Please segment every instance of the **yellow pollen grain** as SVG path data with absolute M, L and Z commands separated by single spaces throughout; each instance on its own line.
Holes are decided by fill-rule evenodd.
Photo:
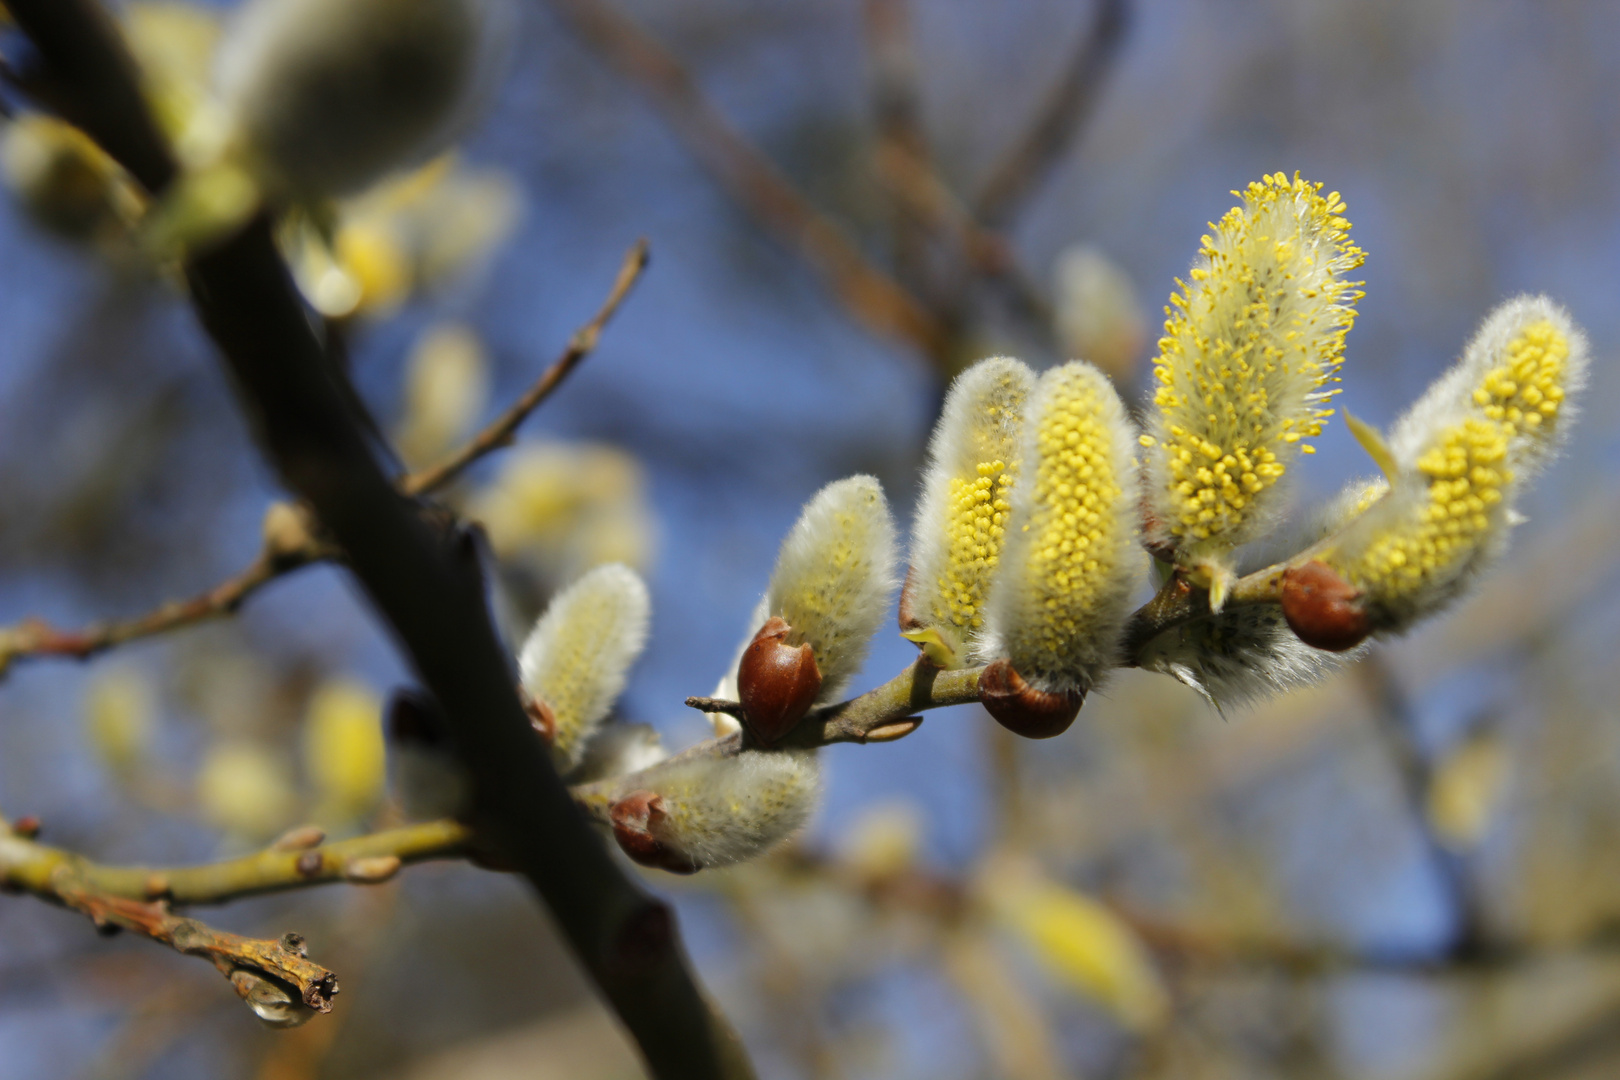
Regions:
M 1570 352 L 1570 342 L 1550 320 L 1542 319 L 1528 325 L 1506 347 L 1501 365 L 1488 372 L 1473 394 L 1474 402 L 1488 418 L 1501 424 L 1510 440 L 1526 437 L 1537 438 L 1549 435 L 1558 415 L 1564 396 L 1562 381 Z
M 1395 600 L 1417 593 L 1449 577 L 1482 548 L 1499 519 L 1498 510 L 1513 476 L 1507 464 L 1509 431 L 1505 424 L 1472 416 L 1446 430 L 1417 463 L 1418 471 L 1428 479 L 1428 499 L 1398 525 L 1376 536 L 1361 554 L 1338 568 L 1347 579 L 1377 599 Z
M 947 504 L 946 540 L 947 562 L 939 579 L 932 612 L 936 620 L 964 628 L 979 628 L 983 622 L 983 607 L 991 576 L 1003 549 L 1013 475 L 1002 460 L 978 463 L 975 477 L 951 476 Z
M 1285 475 L 1287 453 L 1311 448 L 1300 440 L 1318 435 L 1333 410 L 1323 407 L 1338 390 L 1327 388 L 1342 361 L 1345 337 L 1353 321 L 1358 282 L 1344 280 L 1343 273 L 1360 265 L 1364 254 L 1349 241 L 1338 193 L 1320 194 L 1321 185 L 1276 173 L 1248 186 L 1240 195 L 1244 204 L 1229 211 L 1202 241 L 1202 264 L 1171 298 L 1155 370 L 1158 386 L 1153 400 L 1161 415 L 1156 437 L 1164 467 L 1161 515 L 1173 536 L 1195 541 L 1238 534 L 1255 516 L 1255 500 Z
M 1105 421 L 1105 404 L 1096 388 L 1085 381 L 1059 386 L 1038 422 L 1036 437 L 1038 462 L 1033 479 L 1032 513 L 1026 527 L 1032 538 L 1025 575 L 1038 602 L 1019 634 L 1024 643 L 1020 650 L 1034 658 L 1033 670 L 1061 670 L 1075 640 L 1083 634 L 1082 617 L 1098 605 L 1099 588 L 1116 578 L 1117 530 L 1128 527 L 1111 512 L 1122 492 L 1112 433 Z

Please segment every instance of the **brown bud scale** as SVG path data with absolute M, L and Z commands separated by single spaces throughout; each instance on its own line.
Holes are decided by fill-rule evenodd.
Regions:
M 738 692 L 744 711 L 742 722 L 756 742 L 763 746 L 770 746 L 788 733 L 809 710 L 820 691 L 822 680 L 811 645 L 789 646 L 785 641 L 792 628 L 780 617 L 772 616 L 760 629 L 743 654 L 738 669 Z
M 520 686 L 519 695 L 532 726 L 548 746 L 553 744 L 556 736 L 557 724 L 553 710 L 544 700 L 532 697 Z
M 1067 730 L 1077 716 L 1085 697 L 1084 691 L 1046 692 L 1031 687 L 1006 659 L 990 663 L 980 675 L 978 685 L 980 702 L 997 722 L 1014 733 L 1029 739 L 1051 738 Z
M 666 817 L 661 796 L 654 792 L 641 789 L 623 797 L 613 804 L 609 811 L 615 839 L 626 855 L 638 864 L 681 874 L 694 873 L 702 867 L 687 856 L 673 850 L 660 841 L 653 833 Z
M 1312 560 L 1300 566 L 1290 567 L 1282 574 L 1280 593 L 1281 608 L 1290 628 L 1303 643 L 1319 649 L 1340 652 L 1354 648 L 1367 638 L 1372 629 L 1370 618 L 1360 602 L 1362 594 L 1322 561 Z
M 898 623 L 901 631 L 910 631 L 920 629 L 925 625 L 914 609 L 915 602 L 914 595 L 915 567 L 909 567 L 901 590 L 898 608 Z

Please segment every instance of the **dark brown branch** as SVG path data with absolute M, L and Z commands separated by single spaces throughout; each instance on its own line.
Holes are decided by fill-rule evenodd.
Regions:
M 641 89 L 715 180 L 763 227 L 788 249 L 802 255 L 857 318 L 874 331 L 907 343 L 937 361 L 945 356 L 950 337 L 931 312 L 885 272 L 871 263 L 838 225 L 816 209 L 763 154 L 744 138 L 703 94 L 694 78 L 675 55 L 632 20 L 603 0 L 550 0 L 552 6 L 617 72 Z
M 608 297 L 592 319 L 575 332 L 561 356 L 553 362 L 518 400 L 443 463 L 403 477 L 399 487 L 409 496 L 439 489 L 452 481 L 474 463 L 498 448 L 509 445 L 518 427 L 596 347 L 602 331 L 627 297 L 648 263 L 648 245 L 644 239 L 637 241 L 625 257 Z
M 975 217 L 991 225 L 1003 225 L 1014 217 L 1023 202 L 1041 183 L 1076 140 L 1093 110 L 1097 96 L 1119 51 L 1129 19 L 1129 0 L 1099 0 L 1097 10 L 1073 57 L 1028 128 L 993 169 L 975 204 Z
M 579 813 L 533 732 L 515 691 L 509 663 L 490 620 L 474 551 L 455 537 L 431 529 L 377 463 L 342 388 L 343 374 L 329 361 L 273 241 L 271 222 L 263 214 L 214 249 L 191 259 L 185 269 L 194 307 L 221 354 L 255 434 L 283 481 L 307 503 L 451 722 L 455 745 L 473 777 L 479 810 L 478 827 L 543 896 L 566 939 L 638 1043 L 650 1070 L 657 1077 L 747 1077 L 753 1074 L 735 1036 L 706 1002 L 685 965 L 669 907 L 649 896 L 621 870 Z M 172 160 L 150 121 L 115 29 L 91 0 L 12 0 L 8 5 L 24 29 L 50 23 L 58 32 L 35 39 L 45 60 L 84 100 L 113 102 L 105 117 L 138 116 L 127 130 L 111 118 L 86 129 L 157 195 L 173 176 Z

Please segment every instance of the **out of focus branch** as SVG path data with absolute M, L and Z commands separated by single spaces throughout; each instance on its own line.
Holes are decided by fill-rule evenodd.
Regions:
M 620 74 L 639 87 L 718 183 L 762 226 L 788 248 L 801 254 L 859 320 L 873 330 L 916 348 L 938 363 L 949 348 L 949 335 L 930 311 L 882 269 L 872 264 L 837 224 L 816 209 L 763 154 L 744 138 L 704 95 L 693 77 L 679 59 L 644 29 L 603 0 L 550 0 L 551 6 Z
M 743 1078 L 754 1075 L 735 1035 L 705 999 L 686 967 L 669 906 L 647 895 L 616 863 L 579 813 L 532 729 L 514 687 L 509 660 L 490 621 L 475 553 L 457 538 L 431 528 L 380 467 L 345 393 L 344 376 L 329 360 L 274 244 L 270 219 L 262 213 L 237 234 L 190 260 L 185 269 L 195 310 L 218 347 L 250 424 L 284 483 L 308 504 L 451 723 L 452 739 L 474 782 L 481 833 L 534 885 L 581 962 L 635 1039 L 656 1077 Z M 34 37 L 43 59 L 81 98 L 108 98 L 136 121 L 130 130 L 109 131 L 105 124 L 87 124 L 87 132 L 116 156 L 134 140 L 126 167 L 156 195 L 174 175 L 173 162 L 146 109 L 117 32 L 92 0 L 7 0 L 25 33 L 40 25 L 52 32 Z
M 302 938 L 290 933 L 277 940 L 253 939 L 218 930 L 168 911 L 168 901 L 105 888 L 97 881 L 93 864 L 0 828 L 0 886 L 34 895 L 84 914 L 103 932 L 131 931 L 184 953 L 209 959 L 242 995 L 275 993 L 262 984 L 265 977 L 291 988 L 303 1007 L 325 1013 L 338 990 L 336 975 L 306 958 Z
M 1101 0 L 1076 52 L 1025 133 L 993 169 L 974 205 L 975 217 L 992 225 L 1002 225 L 1013 218 L 1026 198 L 1034 192 L 1075 141 L 1093 109 L 1099 91 L 1116 57 L 1128 23 L 1129 0 Z
M 201 594 L 182 600 L 168 601 L 149 612 L 129 619 L 99 622 L 77 630 L 62 630 L 36 617 L 10 627 L 0 627 L 0 679 L 17 659 L 60 657 L 83 659 L 124 643 L 234 614 L 249 597 L 271 582 L 307 566 L 337 556 L 330 547 L 307 535 L 266 537 L 266 544 L 247 567 Z M 596 348 L 603 329 L 617 312 L 648 263 L 648 246 L 642 239 L 627 252 L 608 297 L 596 314 L 573 334 L 562 353 L 515 402 L 440 464 L 399 478 L 397 487 L 408 496 L 426 495 L 445 487 L 478 461 L 511 443 L 515 431 Z
M 418 495 L 442 488 L 483 457 L 497 449 L 509 445 L 518 427 L 596 347 L 603 329 L 616 313 L 647 266 L 649 254 L 647 242 L 643 239 L 636 242 L 625 256 L 608 297 L 595 315 L 572 336 L 562 355 L 505 411 L 441 464 L 404 476 L 399 485 L 406 495 Z
M 1396 771 L 1416 833 L 1444 888 L 1455 922 L 1449 947 L 1450 954 L 1462 960 L 1488 949 L 1484 911 L 1478 892 L 1461 858 L 1444 844 L 1431 825 L 1428 808 L 1433 771 L 1417 741 L 1417 719 L 1409 700 L 1381 653 L 1373 650 L 1356 667 L 1354 673 L 1369 701 L 1376 729 Z
M 130 619 L 101 622 L 78 630 L 61 630 L 40 619 L 30 618 L 12 627 L 0 628 L 0 677 L 4 676 L 16 659 L 56 656 L 83 659 L 123 643 L 233 614 L 247 598 L 269 582 L 313 561 L 306 557 L 278 558 L 262 550 L 246 568 L 205 592 L 184 600 L 170 601 L 145 614 Z
M 471 852 L 473 837 L 468 825 L 449 819 L 414 824 L 326 844 L 316 831 L 304 834 L 313 842 L 278 844 L 257 853 L 215 863 L 186 867 L 112 866 L 96 863 L 79 855 L 14 834 L 0 833 L 0 885 L 45 895 L 60 878 L 67 876 L 99 896 L 141 901 L 162 901 L 180 905 L 219 904 L 249 896 L 302 888 L 335 881 L 371 884 L 385 880 L 403 865 L 435 859 L 464 857 Z

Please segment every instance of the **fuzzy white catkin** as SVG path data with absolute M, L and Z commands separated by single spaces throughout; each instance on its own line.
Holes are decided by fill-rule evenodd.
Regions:
M 1036 379 L 1031 369 L 1016 359 L 997 357 L 975 363 L 952 382 L 929 446 L 929 462 L 915 516 L 906 604 L 910 617 L 923 627 L 937 631 L 960 664 L 967 661 L 969 638 L 983 627 L 985 602 L 1003 550 L 1012 489 L 1019 475 L 1025 408 Z
M 864 662 L 871 642 L 884 620 L 897 579 L 898 556 L 894 524 L 880 484 L 873 476 L 859 475 L 826 485 L 808 502 L 783 544 L 764 599 L 767 615 L 781 616 L 791 628 L 786 645 L 811 644 L 822 679 L 820 701 L 836 700 L 843 693 Z
M 219 54 L 218 81 L 228 126 L 270 183 L 300 196 L 336 195 L 355 191 L 434 148 L 471 102 L 481 60 L 492 55 L 491 29 L 500 22 L 499 0 L 250 0 L 233 26 Z
M 818 754 L 812 750 L 795 751 L 747 751 L 730 758 L 704 758 L 670 762 L 639 773 L 633 779 L 634 790 L 654 791 L 662 801 L 663 818 L 649 825 L 652 836 L 671 851 L 706 869 L 751 859 L 791 836 L 804 825 L 814 808 L 820 787 Z
M 629 668 L 645 645 L 650 607 L 646 587 L 635 572 L 622 564 L 609 564 L 590 571 L 555 597 L 523 646 L 519 659 L 522 686 L 530 695 L 550 707 L 557 723 L 553 751 L 564 770 L 578 763 L 586 742 L 623 691 Z
M 976 654 L 985 661 L 1005 658 L 1037 691 L 1090 691 L 1117 660 L 1120 638 L 1142 564 L 1135 525 L 1139 495 L 1133 453 L 1137 435 L 1110 380 L 1090 364 L 1075 360 L 1042 374 L 1028 409 L 1021 479 L 1013 492 L 1011 526 L 988 606 L 987 628 Z

